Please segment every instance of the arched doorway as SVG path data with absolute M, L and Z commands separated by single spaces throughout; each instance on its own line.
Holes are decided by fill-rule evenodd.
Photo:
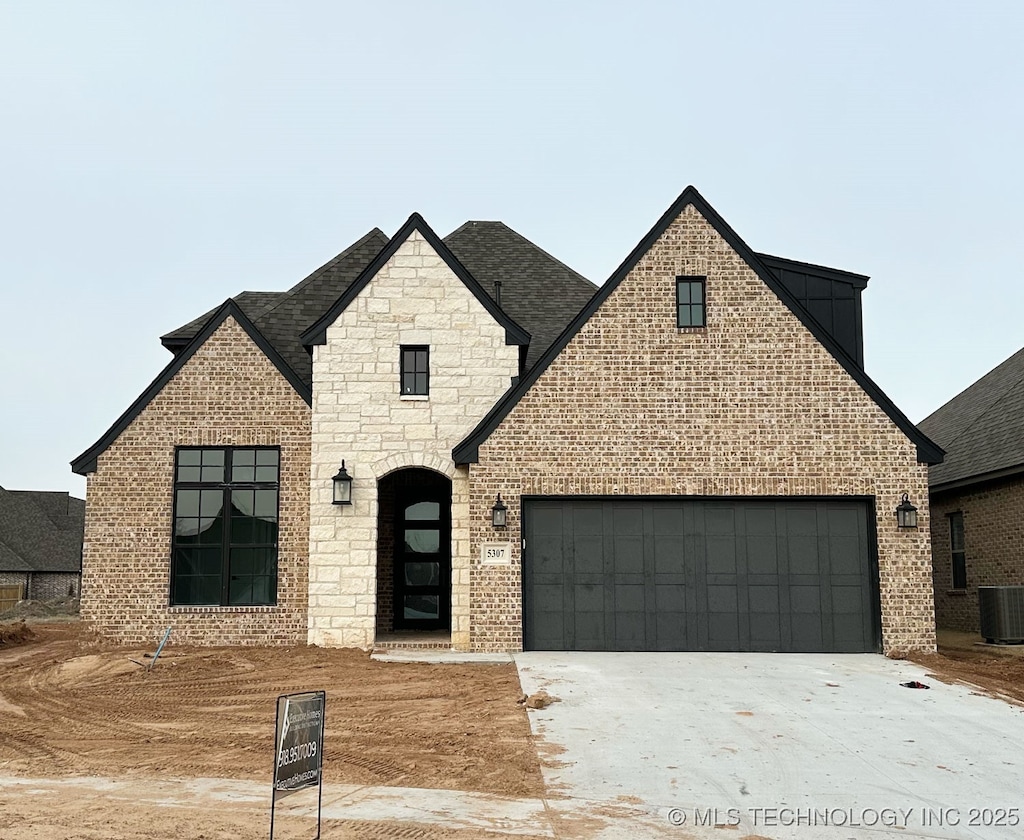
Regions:
M 451 480 L 441 474 L 424 468 L 406 468 L 387 475 L 378 482 L 379 518 L 378 524 L 377 603 L 377 634 L 403 630 L 449 630 L 451 625 Z

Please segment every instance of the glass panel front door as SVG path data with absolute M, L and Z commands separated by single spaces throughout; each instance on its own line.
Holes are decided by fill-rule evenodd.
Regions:
M 450 482 L 438 476 L 436 481 L 424 482 L 424 486 L 403 488 L 397 501 L 396 519 L 395 586 L 395 627 L 405 629 L 442 629 L 450 627 L 450 550 L 451 534 L 450 511 Z

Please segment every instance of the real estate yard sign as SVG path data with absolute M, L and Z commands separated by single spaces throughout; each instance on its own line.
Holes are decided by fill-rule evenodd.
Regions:
M 278 696 L 275 735 L 276 754 L 274 766 L 270 837 L 273 838 L 275 805 L 278 800 L 293 793 L 313 787 L 318 788 L 317 825 L 316 839 L 320 837 L 320 805 L 322 789 L 323 740 L 324 731 L 325 691 L 317 691 Z

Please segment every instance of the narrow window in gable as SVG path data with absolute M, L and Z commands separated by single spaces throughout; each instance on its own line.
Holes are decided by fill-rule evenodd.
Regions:
M 429 348 L 425 346 L 401 346 L 400 384 L 402 396 L 427 396 L 429 392 Z
M 705 285 L 706 277 L 678 276 L 676 280 L 677 314 L 677 328 L 706 327 Z

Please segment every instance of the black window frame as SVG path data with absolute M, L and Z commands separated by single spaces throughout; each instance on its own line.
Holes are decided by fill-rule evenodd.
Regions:
M 429 353 L 429 345 L 400 345 L 400 396 L 429 396 L 430 376 Z
M 676 305 L 677 329 L 702 328 L 707 328 L 706 276 L 698 276 L 678 275 L 676 279 Z M 695 302 L 693 292 L 694 288 L 700 288 L 699 301 Z M 682 291 L 686 290 L 686 299 L 684 302 Z M 686 324 L 683 317 L 686 312 Z M 699 316 L 695 322 L 694 315 Z
M 169 584 L 169 604 L 173 607 L 258 607 L 277 606 L 280 528 L 281 450 L 279 446 L 175 446 L 172 494 L 171 550 Z M 210 552 L 219 551 L 219 596 L 217 600 L 178 599 L 178 578 L 182 576 L 185 561 L 181 553 L 189 550 Z M 180 512 L 180 491 L 199 491 L 199 514 L 202 510 L 204 491 L 216 499 L 216 493 L 221 494 L 219 512 L 221 532 L 217 541 L 204 542 L 198 531 L 194 542 L 184 540 L 178 530 L 178 522 L 193 517 Z M 244 518 L 256 520 L 261 517 L 233 517 L 233 493 L 242 493 L 253 490 L 253 515 L 260 500 L 255 491 L 274 491 L 273 539 L 237 539 L 232 526 Z M 181 457 L 184 452 L 221 453 L 222 468 L 219 477 L 214 476 L 215 463 L 207 471 L 205 456 L 200 454 L 200 472 L 198 480 L 181 479 Z M 250 564 L 257 563 L 257 552 L 264 552 L 264 571 L 243 573 L 232 569 L 233 552 L 247 550 L 251 552 L 248 558 Z M 244 587 L 244 578 L 249 578 L 250 597 L 238 599 L 232 593 L 232 582 L 242 581 Z M 257 599 L 252 597 L 257 579 L 265 580 L 268 597 Z M 276 456 L 276 464 L 259 464 L 258 452 L 273 452 Z M 238 463 L 240 452 L 254 452 L 252 463 Z M 266 476 L 272 467 L 276 476 L 272 482 Z M 212 574 L 193 574 L 186 576 L 213 578 Z M 236 467 L 244 476 L 235 480 Z M 240 556 L 235 555 L 236 564 L 242 562 Z M 257 529 L 252 523 L 251 527 L 254 537 Z M 240 526 L 238 530 L 244 534 L 245 528 Z M 256 480 L 262 471 L 264 478 Z M 193 556 L 193 564 L 200 562 Z
M 961 510 L 949 514 L 951 563 L 951 590 L 960 592 L 967 591 L 967 569 L 965 545 L 966 541 L 963 514 Z M 957 535 L 961 544 L 957 545 Z M 958 522 L 959 531 L 956 526 Z

